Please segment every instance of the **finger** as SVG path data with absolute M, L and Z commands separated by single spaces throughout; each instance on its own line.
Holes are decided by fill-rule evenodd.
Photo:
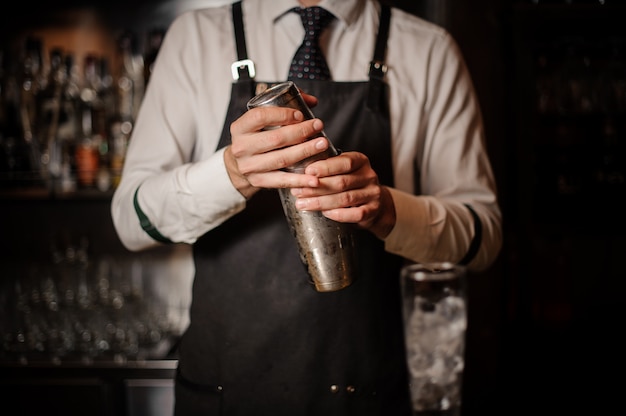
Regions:
M 305 173 L 316 176 L 321 179 L 319 186 L 312 188 L 296 188 L 292 189 L 292 194 L 299 198 L 305 198 L 340 193 L 353 190 L 366 189 L 372 186 L 376 187 L 378 184 L 378 177 L 375 171 L 370 167 L 368 163 L 364 163 L 355 170 L 330 176 L 325 176 L 319 173 L 317 169 L 306 169 Z M 336 169 L 331 168 L 325 169 L 326 163 L 321 164 L 314 162 L 323 170 L 328 174 Z
M 256 138 L 259 143 L 261 151 L 266 152 L 277 149 L 281 149 L 285 147 L 301 143 L 309 139 L 319 136 L 323 128 L 323 123 L 318 119 L 314 119 L 291 125 L 283 126 L 277 129 L 267 130 L 259 133 Z
M 305 93 L 301 91 L 301 95 L 305 102 L 309 107 L 314 107 L 318 104 L 318 100 L 315 96 Z
M 317 196 L 309 197 L 298 197 L 295 203 L 297 209 L 315 211 L 323 211 L 341 208 L 357 207 L 372 203 L 379 200 L 380 196 L 380 188 L 372 185 L 371 187 L 361 188 L 343 192 Z
M 366 203 L 354 206 L 351 206 L 343 208 L 337 208 L 326 210 L 322 210 L 321 213 L 328 218 L 339 222 L 354 223 L 360 226 L 366 226 L 371 225 L 372 221 L 374 221 L 380 210 L 381 204 L 379 199 L 372 199 Z
M 369 163 L 369 159 L 363 154 L 356 152 L 344 152 L 339 155 L 310 164 L 306 169 L 306 173 L 320 177 L 320 178 L 343 174 L 345 174 L 359 170 Z
M 251 109 L 245 113 L 231 124 L 230 129 L 231 135 L 241 135 L 259 131 L 270 128 L 297 123 L 304 120 L 304 115 L 301 111 L 286 107 L 260 107 Z
M 295 145 L 270 138 L 254 157 L 242 158 L 239 162 L 239 169 L 243 174 L 247 176 L 254 173 L 261 173 L 284 169 L 292 166 L 303 160 L 326 150 L 329 145 L 328 140 L 324 137 L 318 137 Z M 235 145 L 230 146 L 234 155 L 235 152 Z M 259 140 L 258 146 L 263 145 L 264 140 Z M 320 180 L 316 178 L 317 180 L 314 186 L 318 186 Z
M 313 176 L 297 173 L 292 173 L 284 171 L 273 171 L 269 172 L 249 175 L 247 178 L 253 186 L 261 188 L 284 188 L 317 186 L 319 179 Z
M 293 188 L 291 191 L 293 195 L 299 198 L 309 198 L 326 195 L 335 194 L 348 191 L 353 189 L 357 189 L 366 186 L 367 182 L 362 180 L 358 175 L 340 175 L 328 177 L 320 177 L 316 175 L 312 175 L 319 178 L 319 185 L 314 188 L 310 187 L 302 188 Z
M 291 125 L 284 126 L 276 129 L 267 130 L 251 133 L 232 136 L 232 153 L 238 158 L 247 155 L 251 155 L 264 153 L 301 143 L 312 137 L 319 136 L 323 128 L 323 123 L 318 119 L 313 119 Z M 319 146 L 319 141 L 315 143 Z M 327 143 L 324 148 L 327 148 Z
M 357 207 L 343 208 L 337 209 L 321 211 L 325 217 L 338 222 L 358 224 L 366 221 L 367 216 L 366 213 L 365 206 L 361 206 Z

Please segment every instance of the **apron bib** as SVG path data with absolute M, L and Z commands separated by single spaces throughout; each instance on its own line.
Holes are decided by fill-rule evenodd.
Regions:
M 351 286 L 335 292 L 321 293 L 316 291 L 301 261 L 276 190 L 262 190 L 248 201 L 246 209 L 199 239 L 194 246 L 195 275 L 190 325 L 180 341 L 179 366 L 176 387 L 176 415 L 325 415 L 391 416 L 410 415 L 400 302 L 399 273 L 402 259 L 384 251 L 384 244 L 370 233 L 361 230 L 356 233 L 357 275 Z M 389 117 L 384 105 L 385 89 L 367 82 L 299 81 L 297 86 L 321 99 L 313 111 L 326 125 L 325 131 L 334 145 L 344 151 L 357 150 L 367 155 L 382 184 L 392 185 Z M 246 111 L 246 102 L 263 86 L 244 76 L 233 84 L 231 100 L 219 147 L 230 144 L 229 125 Z M 244 25 L 235 23 L 240 54 Z

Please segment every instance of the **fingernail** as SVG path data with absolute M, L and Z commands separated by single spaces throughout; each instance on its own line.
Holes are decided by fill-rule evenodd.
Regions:
M 326 148 L 327 144 L 327 143 L 326 139 L 321 139 L 317 141 L 315 145 L 316 149 L 321 150 Z
M 306 201 L 302 200 L 297 200 L 295 203 L 296 208 L 298 209 L 302 209 L 306 208 L 307 204 Z

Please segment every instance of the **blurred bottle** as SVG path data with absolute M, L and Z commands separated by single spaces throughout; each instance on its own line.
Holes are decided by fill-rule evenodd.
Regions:
M 98 136 L 93 134 L 92 113 L 90 108 L 86 106 L 82 108 L 81 114 L 82 120 L 81 137 L 76 144 L 75 157 L 76 167 L 77 183 L 79 187 L 84 189 L 93 188 L 96 183 L 96 177 L 99 167 Z
M 88 55 L 85 60 L 84 73 L 84 86 L 81 94 L 85 107 L 85 111 L 89 111 L 91 115 L 91 134 L 84 130 L 83 139 L 79 146 L 79 150 L 82 156 L 81 162 L 88 163 L 88 167 L 84 165 L 79 168 L 85 175 L 89 169 L 89 177 L 83 177 L 87 182 L 83 181 L 80 186 L 87 187 L 94 187 L 101 191 L 107 191 L 110 187 L 109 156 L 109 127 L 114 115 L 114 94 L 112 90 L 112 77 L 109 71 L 107 60 L 93 55 Z
M 31 160 L 28 145 L 23 139 L 20 117 L 21 106 L 20 101 L 21 94 L 20 77 L 18 71 L 19 61 L 9 49 L 2 51 L 0 69 L 0 184 L 0 188 L 6 188 L 27 184 L 23 182 L 22 173 L 31 171 Z
M 137 53 L 137 39 L 135 34 L 129 31 L 125 31 L 118 40 L 118 52 L 120 64 L 117 73 L 117 95 L 118 101 L 117 110 L 120 120 L 134 123 L 140 105 L 143 98 L 144 84 L 143 59 L 141 55 Z
M 165 30 L 158 28 L 150 31 L 148 35 L 148 39 L 146 51 L 144 58 L 144 83 L 147 87 L 153 68 L 155 62 L 165 34 Z
M 94 134 L 102 134 L 106 129 L 106 116 L 104 104 L 102 98 L 103 84 L 101 76 L 101 71 L 100 60 L 95 54 L 87 54 L 84 59 L 82 86 L 80 95 L 83 108 L 91 113 L 91 129 Z
M 22 59 L 22 73 L 20 79 L 19 117 L 21 129 L 21 137 L 18 145 L 19 159 L 24 161 L 21 168 L 26 170 L 19 173 L 32 185 L 40 185 L 41 172 L 47 170 L 48 160 L 41 157 L 41 142 L 37 128 L 37 98 L 42 86 L 43 67 L 42 50 L 42 40 L 33 36 L 26 39 L 24 55 Z
M 117 121 L 111 126 L 112 147 L 110 153 L 110 166 L 112 186 L 114 189 L 119 185 L 121 178 L 125 157 L 130 136 L 132 129 L 132 123 L 129 121 Z
M 80 135 L 81 127 L 81 122 L 80 111 L 81 107 L 80 94 L 80 81 L 73 53 L 67 53 L 64 57 L 64 72 L 65 82 L 63 90 L 63 98 L 62 103 L 64 118 L 58 128 L 58 139 L 61 145 L 61 169 L 60 184 L 61 192 L 72 192 L 76 190 L 77 185 L 75 155 L 76 143 Z
M 45 81 L 37 98 L 37 125 L 41 134 L 41 147 L 42 175 L 49 189 L 56 189 L 59 185 L 62 163 L 62 143 L 58 135 L 60 125 L 67 122 L 67 115 L 63 104 L 66 75 L 63 58 L 63 51 L 59 48 L 52 48 L 49 55 L 49 67 Z

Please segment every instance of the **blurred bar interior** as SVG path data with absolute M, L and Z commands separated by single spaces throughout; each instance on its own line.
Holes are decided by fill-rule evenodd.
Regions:
M 58 411 L 66 415 L 171 415 L 176 340 L 185 328 L 191 289 L 184 245 L 140 253 L 127 253 L 115 236 L 109 213 L 110 198 L 119 178 L 125 150 L 162 36 L 174 17 L 185 10 L 229 2 L 225 0 L 64 0 L 49 2 L 35 0 L 2 5 L 0 32 L 0 242 L 2 265 L 0 284 L 0 394 L 4 403 L 18 403 L 25 415 Z M 505 222 L 505 247 L 494 268 L 471 279 L 464 414 L 520 415 L 544 409 L 546 415 L 584 409 L 596 414 L 617 409 L 619 390 L 600 377 L 618 368 L 625 344 L 619 340 L 626 275 L 621 255 L 626 251 L 625 191 L 626 157 L 626 2 L 620 0 L 477 0 L 468 3 L 449 0 L 386 1 L 446 27 L 459 42 L 475 82 L 486 123 L 487 143 L 497 176 Z

